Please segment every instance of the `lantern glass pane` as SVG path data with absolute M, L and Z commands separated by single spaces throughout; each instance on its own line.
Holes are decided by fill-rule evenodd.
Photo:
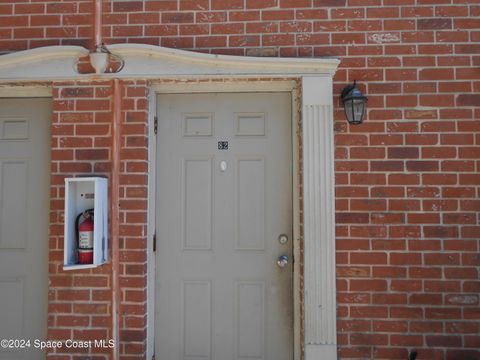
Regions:
M 348 121 L 351 122 L 354 116 L 353 105 L 353 100 L 350 99 L 345 101 L 344 104 L 345 113 Z
M 357 101 L 357 99 L 352 102 L 354 102 L 353 109 L 354 113 L 354 117 L 353 117 L 355 122 L 358 123 L 362 121 L 364 114 L 365 107 L 365 103 L 363 100 L 359 99 Z

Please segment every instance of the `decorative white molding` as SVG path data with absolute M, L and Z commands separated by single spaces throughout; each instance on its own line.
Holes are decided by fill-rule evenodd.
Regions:
M 10 82 L 41 81 L 46 81 L 60 79 L 70 79 L 79 78 L 80 76 L 75 69 L 75 64 L 79 58 L 88 54 L 89 50 L 76 46 L 49 46 L 11 53 L 0 56 L 0 83 Z
M 332 96 L 332 79 L 325 77 L 304 77 L 302 82 L 303 110 L 302 118 L 303 156 L 304 253 L 305 333 L 305 360 L 332 360 L 337 358 L 336 345 L 336 309 L 335 264 L 334 177 L 333 115 Z
M 218 76 L 225 77 L 260 76 L 279 77 L 298 76 L 310 74 L 327 74 L 332 76 L 340 62 L 335 58 L 280 58 L 248 57 L 206 54 L 141 44 L 115 44 L 107 46 L 110 51 L 124 60 L 125 66 L 119 73 L 109 74 L 80 74 L 75 71 L 77 59 L 88 54 L 88 50 L 81 47 L 71 46 L 55 46 L 39 48 L 12 53 L 0 56 L 0 82 L 13 81 L 36 81 L 77 79 L 133 78 L 152 79 L 169 78 L 214 77 Z

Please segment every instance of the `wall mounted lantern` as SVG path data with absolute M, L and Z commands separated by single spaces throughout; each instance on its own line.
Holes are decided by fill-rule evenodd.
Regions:
M 346 116 L 349 123 L 353 125 L 360 124 L 363 122 L 363 118 L 365 114 L 366 106 L 368 99 L 356 86 L 356 81 L 354 81 L 353 85 L 349 85 L 345 87 L 342 91 L 341 95 L 341 99 L 343 103 Z

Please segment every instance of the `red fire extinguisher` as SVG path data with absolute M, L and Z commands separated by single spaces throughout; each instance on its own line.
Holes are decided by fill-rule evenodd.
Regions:
M 88 209 L 78 215 L 76 219 L 77 248 L 78 252 L 78 264 L 93 264 L 93 250 L 94 228 L 94 209 Z

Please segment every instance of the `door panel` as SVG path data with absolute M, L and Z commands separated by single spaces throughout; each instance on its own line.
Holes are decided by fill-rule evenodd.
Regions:
M 217 94 L 165 94 L 158 97 L 157 184 L 156 322 L 156 356 L 161 360 L 198 360 L 202 359 L 231 360 L 236 359 L 293 360 L 292 260 L 292 190 L 291 99 L 289 93 L 263 93 Z M 276 264 L 279 255 L 287 255 L 291 262 L 282 269 Z M 278 238 L 283 233 L 290 239 L 286 244 L 280 244 Z
M 46 355 L 33 347 L 33 339 L 46 339 L 47 321 L 47 293 L 48 289 L 47 274 L 50 158 L 49 159 L 51 106 L 49 99 L 0 99 L 0 320 L 0 339 L 30 339 L 32 347 L 26 350 L 18 350 L 0 349 L 0 359 L 43 359 Z

